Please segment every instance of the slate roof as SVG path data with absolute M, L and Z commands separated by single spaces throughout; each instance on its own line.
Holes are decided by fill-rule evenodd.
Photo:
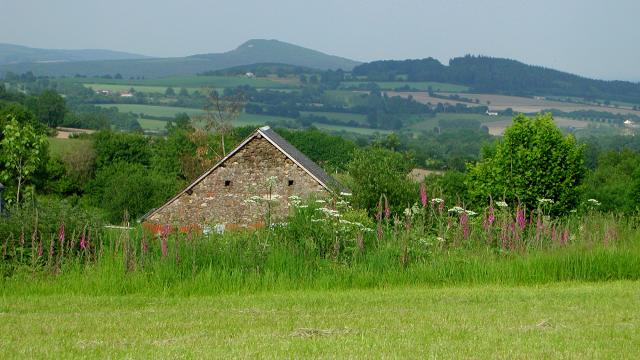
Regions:
M 351 191 L 328 174 L 318 165 L 297 149 L 291 144 L 268 126 L 265 126 L 258 129 L 232 151 L 183 190 L 157 209 L 153 209 L 141 217 L 142 221 L 146 219 L 171 203 L 183 194 L 189 191 L 221 165 L 228 159 L 234 155 L 249 142 L 260 135 L 266 139 L 298 165 L 326 189 L 331 192 L 337 192 L 341 194 L 348 193 Z
M 266 126 L 261 128 L 257 131 L 278 148 L 313 177 L 326 188 L 331 191 L 350 192 L 347 188 L 328 174 L 318 165 L 301 152 L 286 140 L 274 131 L 268 126 Z

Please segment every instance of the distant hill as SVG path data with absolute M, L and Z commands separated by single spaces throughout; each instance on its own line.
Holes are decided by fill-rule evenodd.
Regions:
M 34 48 L 17 45 L 0 43 L 0 64 L 37 63 L 54 63 L 63 62 L 84 61 L 107 60 L 138 59 L 149 58 L 142 55 L 116 51 L 97 49 L 82 49 L 76 50 L 54 49 L 46 49 Z
M 275 40 L 251 40 L 232 50 L 224 53 L 202 54 L 185 57 L 123 60 L 80 61 L 52 63 L 27 63 L 0 65 L 0 73 L 10 71 L 16 73 L 31 71 L 36 75 L 71 76 L 78 74 L 90 76 L 119 73 L 125 77 L 136 76 L 143 76 L 148 78 L 181 75 L 188 75 L 257 63 L 278 63 L 324 70 L 329 69 L 337 69 L 350 70 L 360 63 L 352 60 L 327 54 L 295 45 Z
M 433 81 L 457 84 L 469 86 L 472 92 L 528 96 L 537 95 L 579 97 L 590 99 L 614 100 L 640 104 L 640 84 L 626 81 L 608 81 L 591 79 L 572 74 L 538 66 L 528 65 L 514 60 L 481 56 L 469 56 L 452 58 L 447 67 L 434 58 L 400 61 L 392 60 L 376 61 L 360 65 L 352 69 L 355 76 L 365 76 L 370 80 L 384 81 L 405 78 L 410 81 Z

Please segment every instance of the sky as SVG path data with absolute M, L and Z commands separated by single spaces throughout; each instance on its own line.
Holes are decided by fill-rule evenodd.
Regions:
M 328 53 L 362 61 L 434 57 L 446 64 L 450 58 L 470 54 L 511 58 L 530 64 L 545 66 L 593 78 L 640 81 L 640 0 L 474 0 L 396 0 L 390 1 L 364 0 L 188 0 L 172 1 L 150 0 L 0 0 L 0 42 L 36 47 L 73 49 L 90 48 L 110 49 L 163 57 L 229 51 L 251 38 L 277 39 Z

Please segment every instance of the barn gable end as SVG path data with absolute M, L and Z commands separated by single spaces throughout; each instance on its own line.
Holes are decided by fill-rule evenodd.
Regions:
M 266 209 L 265 205 L 248 200 L 253 197 L 270 198 L 277 200 L 272 212 L 273 218 L 284 218 L 288 213 L 288 197 L 294 195 L 302 197 L 316 196 L 321 197 L 329 195 L 333 191 L 346 191 L 343 187 L 327 174 L 316 164 L 268 127 L 264 127 L 259 129 L 246 139 L 235 149 L 191 184 L 162 206 L 146 215 L 142 220 L 148 224 L 156 224 L 179 225 L 183 227 L 197 227 L 221 225 L 227 228 L 244 227 L 253 228 L 263 226 Z M 267 182 L 268 177 L 275 177 L 275 184 L 271 189 Z

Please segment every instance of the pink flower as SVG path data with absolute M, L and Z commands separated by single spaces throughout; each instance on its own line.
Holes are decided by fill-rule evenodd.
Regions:
M 526 221 L 524 209 L 522 207 L 518 206 L 516 217 L 516 222 L 522 231 L 524 229 L 526 225 Z
M 390 216 L 390 209 L 387 197 L 385 195 L 384 209 L 384 213 L 385 219 L 387 219 L 388 220 Z
M 468 215 L 466 211 L 462 211 L 460 215 L 460 224 L 463 230 L 463 236 L 465 240 L 468 239 L 469 235 Z
M 561 235 L 561 237 L 560 241 L 562 245 L 566 245 L 568 243 L 569 237 L 570 234 L 568 229 L 565 229 Z
M 64 247 L 65 235 L 65 230 L 64 223 L 62 222 L 59 229 L 59 240 L 61 248 Z
M 426 186 L 424 183 L 421 183 L 420 186 L 420 197 L 423 208 L 424 207 L 426 206 L 428 202 L 428 198 Z
M 83 250 L 85 250 L 87 247 L 87 243 L 86 238 L 84 230 L 81 236 L 80 244 L 80 248 Z
M 485 230 L 488 230 L 491 226 L 495 220 L 495 215 L 493 206 L 492 202 L 491 202 L 488 209 L 487 208 L 486 216 L 483 222 L 483 223 Z
M 170 227 L 169 225 L 165 225 L 162 229 L 160 236 L 161 240 L 161 248 L 162 256 L 163 258 L 168 256 L 168 236 L 170 231 Z
M 38 244 L 38 248 L 37 253 L 39 258 L 43 256 L 43 247 L 42 240 L 40 239 Z

